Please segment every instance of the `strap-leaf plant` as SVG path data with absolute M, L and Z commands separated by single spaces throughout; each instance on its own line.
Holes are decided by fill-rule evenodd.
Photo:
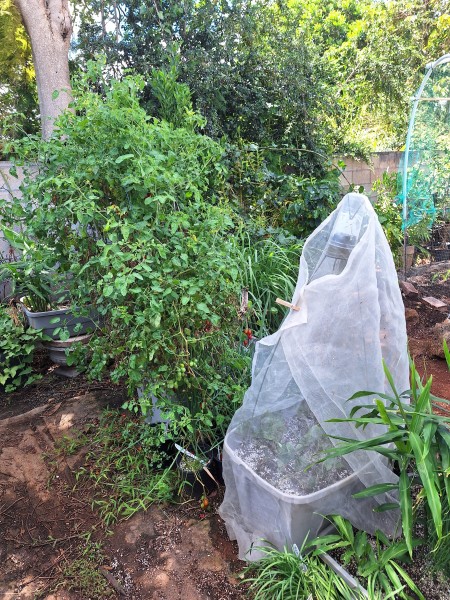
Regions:
M 384 365 L 385 373 L 392 390 L 392 395 L 366 391 L 355 394 L 352 399 L 361 398 L 374 395 L 376 400 L 369 404 L 363 404 L 353 408 L 348 419 L 339 419 L 334 422 L 351 422 L 357 427 L 364 427 L 369 423 L 385 426 L 386 432 L 373 438 L 362 441 L 340 438 L 343 442 L 330 449 L 327 455 L 331 457 L 342 456 L 358 450 L 364 450 L 377 452 L 390 459 L 397 468 L 399 473 L 398 484 L 380 484 L 370 487 L 354 495 L 360 498 L 377 495 L 397 489 L 399 501 L 379 506 L 379 511 L 399 507 L 401 512 L 402 529 L 408 551 L 412 555 L 414 545 L 413 538 L 414 524 L 423 509 L 429 534 L 440 544 L 450 532 L 448 518 L 443 518 L 450 510 L 450 488 L 448 477 L 450 470 L 450 433 L 448 427 L 450 419 L 433 413 L 433 397 L 431 393 L 432 378 L 423 384 L 411 360 L 410 376 L 411 389 L 399 394 L 396 389 L 386 365 Z M 406 402 L 410 396 L 411 402 Z

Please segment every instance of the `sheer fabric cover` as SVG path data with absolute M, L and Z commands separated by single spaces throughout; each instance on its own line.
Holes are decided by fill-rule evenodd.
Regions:
M 373 401 L 371 397 L 348 401 L 357 391 L 392 392 L 383 372 L 382 360 L 386 362 L 399 392 L 409 389 L 409 374 L 404 310 L 392 254 L 371 203 L 365 195 L 352 193 L 345 196 L 336 209 L 306 241 L 301 257 L 298 281 L 291 303 L 301 310 L 290 310 L 279 330 L 257 343 L 252 368 L 252 384 L 246 393 L 242 407 L 234 415 L 224 442 L 223 470 L 226 487 L 225 497 L 219 511 L 225 522 L 230 538 L 238 541 L 240 558 L 257 559 L 259 554 L 248 551 L 253 544 L 259 547 L 264 539 L 280 549 L 295 542 L 299 547 L 308 535 L 315 536 L 327 523 L 322 516 L 337 513 L 350 520 L 355 526 L 368 532 L 380 529 L 389 535 L 396 535 L 400 514 L 395 510 L 378 513 L 373 511 L 379 504 L 395 500 L 387 494 L 368 499 L 353 499 L 352 494 L 377 483 L 398 481 L 385 459 L 373 453 L 358 452 L 337 460 L 310 467 L 334 441 L 327 436 L 337 435 L 352 438 L 365 439 L 383 432 L 382 426 L 369 426 L 363 430 L 346 423 L 329 423 L 330 419 L 348 417 L 353 406 Z

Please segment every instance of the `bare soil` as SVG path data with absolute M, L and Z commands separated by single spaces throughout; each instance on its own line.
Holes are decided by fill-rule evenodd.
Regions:
M 404 296 L 404 301 L 407 317 L 407 326 L 409 350 L 419 372 L 424 377 L 433 377 L 432 391 L 435 395 L 450 400 L 450 375 L 445 361 L 443 357 L 442 343 L 436 336 L 436 325 L 450 319 L 450 276 L 445 280 L 445 274 L 450 271 L 450 261 L 446 262 L 433 263 L 415 267 L 407 273 L 407 281 L 413 284 L 418 292 L 418 297 Z M 423 302 L 423 298 L 431 297 L 444 301 L 447 305 L 447 309 L 441 311 L 433 308 Z M 408 319 L 409 309 L 417 312 L 417 318 L 414 314 Z
M 223 490 L 212 492 L 207 509 L 202 509 L 198 501 L 156 506 L 116 525 L 108 532 L 98 516 L 91 509 L 90 489 L 73 492 L 74 472 L 82 457 L 82 451 L 68 458 L 53 458 L 55 441 L 92 421 L 106 406 L 119 407 L 125 399 L 125 390 L 108 382 L 92 386 L 82 375 L 73 380 L 59 377 L 42 352 L 35 365 L 43 374 L 42 380 L 14 394 L 0 395 L 0 600 L 25 600 L 39 597 L 46 600 L 87 600 L 91 597 L 79 591 L 70 591 L 70 584 L 55 590 L 55 586 L 70 565 L 83 557 L 83 552 L 97 541 L 102 543 L 103 553 L 95 568 L 108 586 L 101 598 L 123 598 L 127 600 L 236 600 L 246 596 L 239 574 L 244 564 L 237 559 L 237 546 L 228 539 L 224 525 L 217 513 Z M 433 393 L 450 401 L 450 377 L 445 361 L 435 356 L 435 324 L 446 320 L 447 314 L 428 307 L 421 301 L 421 297 L 432 296 L 450 303 L 450 280 L 444 281 L 436 276 L 450 268 L 450 263 L 441 263 L 437 272 L 436 265 L 417 267 L 407 274 L 419 292 L 419 298 L 405 297 L 405 307 L 417 311 L 417 316 L 407 322 L 410 350 L 422 375 L 433 375 Z M 439 598 L 430 590 L 426 598 Z

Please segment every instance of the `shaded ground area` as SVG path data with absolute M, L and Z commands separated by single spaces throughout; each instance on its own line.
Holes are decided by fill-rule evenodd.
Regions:
M 450 270 L 450 261 L 415 267 L 408 272 L 406 281 L 412 284 L 418 295 L 403 292 L 407 323 L 409 350 L 421 375 L 425 377 L 433 376 L 432 392 L 439 397 L 450 399 L 450 377 L 443 351 L 443 339 L 446 339 L 450 348 L 450 276 L 446 279 L 446 275 Z M 434 308 L 423 299 L 431 297 L 442 302 L 446 305 L 440 309 Z
M 99 518 L 91 511 L 89 490 L 71 492 L 74 482 L 73 472 L 80 460 L 80 453 L 65 459 L 50 460 L 49 453 L 55 446 L 55 440 L 88 422 L 106 406 L 107 402 L 96 394 L 88 393 L 55 405 L 43 405 L 23 414 L 0 420 L 1 455 L 0 463 L 0 599 L 7 600 L 35 598 L 80 600 L 91 597 L 78 588 L 70 592 L 70 586 L 77 588 L 85 577 L 89 581 L 90 589 L 94 589 L 98 579 L 99 598 L 117 597 L 140 600 L 166 600 L 237 599 L 243 597 L 236 574 L 242 566 L 236 559 L 236 548 L 228 539 L 216 511 L 221 497 L 213 496 L 207 511 L 202 511 L 197 501 L 179 506 L 154 507 L 119 524 L 108 534 Z M 66 580 L 65 589 L 54 590 L 55 585 L 63 576 Z M 102 549 L 95 545 L 102 540 Z
M 108 382 L 88 382 L 82 374 L 73 379 L 62 377 L 57 374 L 57 367 L 53 365 L 44 349 L 38 349 L 35 354 L 35 358 L 33 366 L 35 371 L 40 374 L 43 378 L 24 388 L 9 394 L 0 391 L 0 419 L 6 418 L 23 413 L 45 404 L 54 405 L 77 396 L 81 396 L 87 393 L 94 393 L 96 398 L 108 400 L 110 404 L 122 404 L 125 400 L 125 390 L 121 387 Z
M 38 366 L 44 375 L 43 379 L 25 390 L 0 397 L 0 599 L 7 600 L 40 598 L 48 600 L 86 600 L 90 598 L 125 598 L 131 600 L 236 600 L 245 596 L 240 580 L 241 562 L 236 559 L 238 547 L 228 540 L 224 526 L 217 514 L 221 491 L 211 494 L 209 508 L 201 509 L 198 501 L 155 507 L 115 526 L 109 533 L 98 516 L 91 509 L 91 492 L 87 486 L 73 493 L 74 473 L 82 460 L 83 450 L 66 459 L 54 454 L 56 442 L 92 421 L 106 406 L 119 407 L 124 401 L 124 390 L 109 383 L 93 385 L 81 377 L 71 380 L 60 378 L 55 374 L 44 355 L 39 355 Z M 438 275 L 450 268 L 441 262 L 438 272 L 435 265 L 414 268 L 407 276 L 418 292 L 404 296 L 411 353 L 421 374 L 433 375 L 433 391 L 437 395 L 450 400 L 450 376 L 438 342 L 439 327 L 445 326 L 448 310 L 442 312 L 423 302 L 423 298 L 432 296 L 450 305 L 450 278 L 446 282 Z

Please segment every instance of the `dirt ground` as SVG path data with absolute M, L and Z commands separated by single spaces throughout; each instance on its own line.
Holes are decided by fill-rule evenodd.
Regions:
M 414 267 L 408 272 L 406 281 L 412 284 L 417 291 L 418 295 L 407 295 L 403 293 L 405 308 L 409 350 L 418 370 L 423 377 L 433 376 L 432 391 L 435 395 L 450 400 L 450 378 L 443 352 L 442 335 L 444 331 L 450 348 L 450 276 L 445 281 L 444 274 L 450 271 L 450 261 Z M 446 304 L 446 308 L 437 311 L 423 300 L 430 297 L 439 300 Z
M 51 459 L 56 440 L 91 421 L 107 406 L 118 407 L 124 402 L 124 389 L 107 383 L 91 385 L 81 376 L 72 380 L 59 377 L 42 354 L 37 365 L 44 375 L 41 381 L 20 392 L 0 397 L 0 600 L 24 600 L 38 597 L 47 600 L 89 600 L 81 591 L 69 591 L 70 585 L 54 590 L 63 572 L 70 583 L 70 565 L 85 558 L 87 552 L 94 552 L 95 543 L 101 541 L 103 548 L 101 558 L 96 555 L 97 574 L 108 587 L 101 597 L 124 598 L 128 600 L 233 600 L 245 597 L 241 581 L 242 562 L 237 559 L 237 546 L 228 539 L 223 523 L 217 513 L 222 491 L 211 495 L 209 508 L 202 510 L 197 501 L 154 507 L 114 526 L 109 534 L 98 516 L 91 510 L 89 489 L 72 493 L 75 468 L 80 454 L 67 458 Z M 433 377 L 433 390 L 436 395 L 450 400 L 450 377 L 445 361 L 439 357 L 436 325 L 445 321 L 450 309 L 450 279 L 444 282 L 438 274 L 450 269 L 450 262 L 414 268 L 407 275 L 417 292 L 404 297 L 410 348 L 421 374 Z M 448 303 L 445 313 L 430 307 L 422 299 L 430 296 Z

